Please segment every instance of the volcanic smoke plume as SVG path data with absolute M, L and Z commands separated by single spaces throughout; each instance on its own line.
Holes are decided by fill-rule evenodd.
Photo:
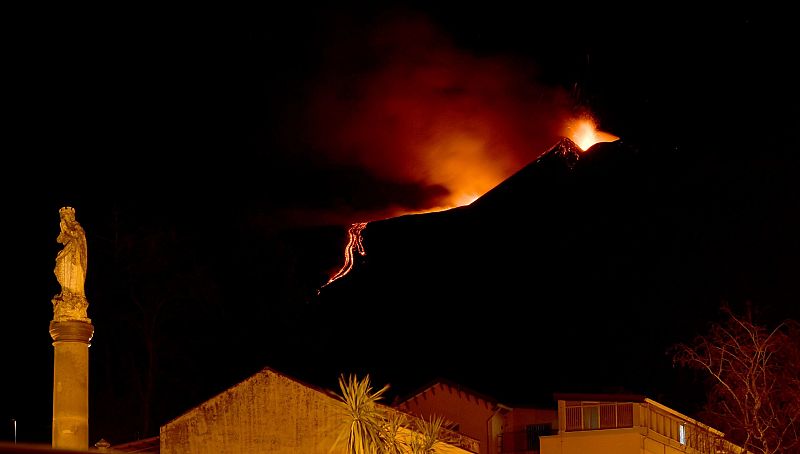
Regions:
M 530 64 L 511 57 L 476 55 L 460 50 L 430 23 L 419 17 L 394 18 L 367 26 L 350 25 L 332 40 L 321 75 L 316 81 L 307 107 L 309 147 L 337 165 L 364 168 L 373 178 L 403 187 L 423 187 L 424 200 L 411 201 L 401 196 L 387 201 L 380 214 L 372 213 L 352 222 L 468 204 L 550 148 L 564 133 L 565 124 L 572 115 L 571 101 L 565 90 L 545 86 L 536 81 L 536 71 Z

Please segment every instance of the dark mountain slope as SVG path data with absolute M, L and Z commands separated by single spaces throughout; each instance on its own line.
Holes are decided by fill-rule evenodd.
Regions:
M 354 340 L 349 350 L 330 344 L 354 364 L 392 370 L 399 376 L 449 375 L 513 400 L 540 400 L 556 390 L 624 388 L 657 396 L 679 385 L 666 352 L 670 345 L 702 331 L 708 321 L 716 317 L 722 301 L 740 304 L 749 299 L 769 309 L 799 296 L 786 269 L 797 268 L 798 244 L 785 225 L 764 221 L 779 215 L 799 229 L 798 216 L 770 212 L 770 187 L 750 177 L 737 183 L 732 176 L 744 170 L 728 162 L 716 182 L 698 180 L 713 160 L 688 160 L 678 152 L 643 151 L 622 141 L 597 144 L 584 154 L 566 139 L 469 206 L 445 212 L 402 217 L 370 223 L 363 234 L 367 255 L 358 261 L 352 274 L 324 291 L 321 300 L 335 325 L 356 327 L 375 322 L 370 340 Z M 773 274 L 757 272 L 760 265 L 777 271 Z M 402 345 L 389 355 L 386 345 Z

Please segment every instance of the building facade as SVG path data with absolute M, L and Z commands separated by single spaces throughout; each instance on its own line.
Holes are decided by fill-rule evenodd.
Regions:
M 556 395 L 558 406 L 558 434 L 541 437 L 541 454 L 741 454 L 742 449 L 723 439 L 723 433 L 650 399 L 635 395 L 571 394 Z
M 160 430 L 160 452 L 164 454 L 210 454 L 229 453 L 318 454 L 345 453 L 345 443 L 337 443 L 337 439 L 349 422 L 335 393 L 317 388 L 267 368 L 163 425 Z M 441 443 L 436 450 L 443 454 L 470 454 L 470 452 L 453 444 Z M 467 440 L 463 443 L 468 446 L 477 442 Z M 466 437 L 458 436 L 459 442 Z
M 468 389 L 458 384 L 444 380 L 437 380 L 395 406 L 401 410 L 419 417 L 428 418 L 434 415 L 441 416 L 453 424 L 453 429 L 464 435 L 478 441 L 478 445 L 471 449 L 481 454 L 532 454 L 539 451 L 539 436 L 554 433 L 557 416 L 556 409 L 521 408 L 504 405 L 489 397 Z

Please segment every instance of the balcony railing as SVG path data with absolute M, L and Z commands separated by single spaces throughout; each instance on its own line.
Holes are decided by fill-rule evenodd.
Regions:
M 736 454 L 742 451 L 739 447 L 724 439 L 720 434 L 701 424 L 681 418 L 651 404 L 643 410 L 641 425 L 675 443 L 690 448 L 695 452 L 706 454 Z
M 566 413 L 566 431 L 578 431 L 619 428 L 628 428 L 633 427 L 633 403 L 629 403 L 567 402 L 565 409 Z
M 634 402 L 565 401 L 565 431 L 570 432 L 639 427 L 646 430 L 647 436 L 668 445 L 690 452 L 706 454 L 741 453 L 741 449 L 724 439 L 721 433 L 690 418 L 676 413 L 657 403 L 648 400 L 644 403 L 636 403 L 638 410 L 634 425 Z

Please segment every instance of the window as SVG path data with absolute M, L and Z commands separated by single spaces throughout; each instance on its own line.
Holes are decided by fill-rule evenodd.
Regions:
M 679 423 L 679 440 L 680 444 L 685 445 L 686 445 L 686 428 L 685 424 L 681 423 L 680 425 Z
M 595 429 L 599 429 L 599 406 L 583 406 L 583 430 Z
M 539 437 L 545 435 L 550 435 L 552 432 L 550 424 L 536 424 L 532 425 L 527 425 L 525 433 L 526 433 L 526 448 L 529 452 L 530 450 L 537 451 L 540 449 L 540 441 Z

